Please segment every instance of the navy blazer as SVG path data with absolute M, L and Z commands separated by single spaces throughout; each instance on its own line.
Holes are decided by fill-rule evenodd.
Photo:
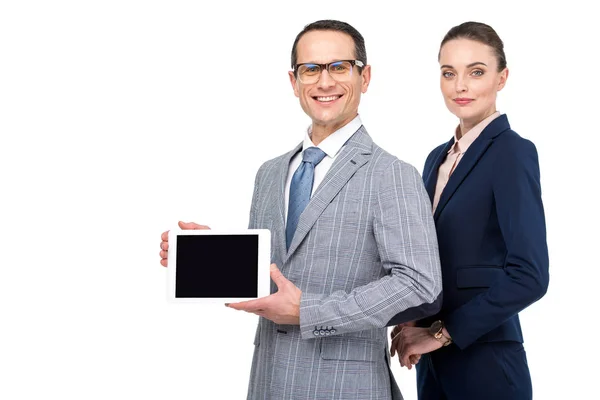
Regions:
M 544 211 L 541 197 L 540 176 L 537 152 L 533 143 L 521 137 L 511 129 L 506 115 L 501 115 L 491 122 L 466 151 L 443 191 L 434 215 L 438 238 L 443 280 L 443 303 L 441 311 L 436 315 L 419 322 L 419 326 L 428 326 L 433 320 L 442 319 L 454 342 L 462 349 L 477 341 L 482 342 L 510 340 L 524 342 L 517 313 L 546 294 L 549 281 L 549 268 Z M 432 151 L 426 161 L 422 176 L 432 203 L 440 167 L 454 142 L 453 138 Z

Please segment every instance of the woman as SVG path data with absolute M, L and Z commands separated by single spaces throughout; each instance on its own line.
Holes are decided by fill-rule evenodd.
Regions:
M 410 367 L 416 361 L 419 400 L 446 399 L 450 400 L 487 399 L 518 400 L 532 398 L 532 390 L 518 314 L 523 309 L 543 296 L 548 286 L 548 258 L 537 152 L 535 146 L 511 129 L 507 117 L 496 110 L 496 95 L 506 84 L 508 73 L 502 41 L 491 27 L 482 23 L 468 22 L 452 28 L 442 40 L 438 58 L 441 67 L 440 86 L 447 108 L 461 120 L 453 138 L 432 151 L 426 160 L 423 177 L 432 202 L 438 237 L 443 278 L 443 303 L 441 311 L 433 317 L 395 328 L 392 334 L 392 353 L 399 352 L 401 365 Z

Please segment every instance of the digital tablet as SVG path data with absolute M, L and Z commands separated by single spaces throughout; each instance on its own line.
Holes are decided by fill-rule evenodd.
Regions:
M 225 231 L 205 230 L 183 230 L 178 229 L 169 231 L 168 272 L 168 280 L 167 297 L 170 302 L 211 303 L 225 303 L 256 299 L 270 294 L 270 231 L 266 229 Z

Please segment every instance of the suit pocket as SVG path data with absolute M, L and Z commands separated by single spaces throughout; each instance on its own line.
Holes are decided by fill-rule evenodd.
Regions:
M 336 336 L 338 337 L 321 338 L 321 358 L 325 360 L 363 361 L 364 362 L 374 362 L 385 359 L 385 344 L 380 342 L 345 336 Z
M 361 215 L 361 211 L 364 211 L 361 202 L 355 199 L 340 193 L 325 208 L 319 217 L 319 221 L 324 220 L 328 225 L 332 223 L 334 227 L 343 229 L 346 225 L 357 226 Z
M 505 274 L 503 268 L 499 266 L 475 266 L 473 267 L 466 267 L 458 268 L 456 274 L 456 285 L 458 289 L 479 288 L 488 288 L 493 285 L 495 281 Z
M 502 368 L 507 384 L 513 389 L 519 388 L 521 392 L 531 391 L 531 380 L 526 358 L 526 354 L 522 343 L 510 341 L 505 342 L 489 343 L 495 353 L 501 368 Z

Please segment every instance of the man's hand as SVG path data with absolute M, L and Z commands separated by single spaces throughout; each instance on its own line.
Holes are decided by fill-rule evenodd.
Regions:
M 271 264 L 270 274 L 271 278 L 277 286 L 278 290 L 276 293 L 258 299 L 235 303 L 226 304 L 226 306 L 235 309 L 253 313 L 268 319 L 278 324 L 291 325 L 300 325 L 300 319 L 299 317 L 300 311 L 301 290 L 290 281 L 283 276 L 275 264 Z
M 403 327 L 415 327 L 416 325 L 416 321 L 409 321 L 396 325 L 393 329 L 391 333 L 390 332 L 391 340 L 393 341 L 395 337 L 396 337 Z M 393 346 L 391 349 L 391 354 L 392 358 L 395 354 L 396 350 Z
M 402 328 L 407 327 L 412 327 L 416 326 L 416 321 L 409 321 L 404 323 L 396 325 L 392 331 L 390 335 L 392 340 L 391 353 L 391 357 L 393 357 L 397 350 L 395 345 L 394 347 L 394 339 L 400 332 Z M 409 370 L 412 368 L 412 365 L 416 365 L 420 359 L 420 354 L 410 356 L 409 362 L 410 360 L 410 364 L 406 365 Z
M 391 346 L 398 352 L 401 366 L 406 366 L 410 368 L 413 356 L 424 354 L 434 351 L 442 347 L 442 342 L 434 338 L 429 332 L 429 328 L 409 327 L 403 327 L 397 335 L 393 338 Z
M 161 258 L 160 262 L 162 266 L 167 267 L 168 265 L 168 235 L 169 231 L 166 231 L 161 234 L 161 242 L 160 246 L 161 250 L 159 254 Z M 193 230 L 206 229 L 210 229 L 208 226 L 200 225 L 193 222 L 186 223 L 181 221 L 178 222 L 179 227 L 183 230 Z

